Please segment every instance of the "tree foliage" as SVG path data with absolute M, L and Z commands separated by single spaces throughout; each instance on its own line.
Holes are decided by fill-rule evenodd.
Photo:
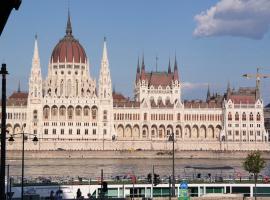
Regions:
M 261 152 L 259 151 L 254 151 L 250 153 L 249 153 L 245 160 L 243 164 L 244 169 L 250 173 L 251 173 L 255 175 L 259 174 L 261 170 L 265 167 L 266 163 L 265 161 L 261 156 Z

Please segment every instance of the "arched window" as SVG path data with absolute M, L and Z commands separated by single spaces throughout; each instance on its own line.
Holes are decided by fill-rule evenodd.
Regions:
M 78 80 L 76 80 L 76 96 L 78 96 Z
M 250 121 L 253 121 L 253 113 L 251 111 L 249 118 Z
M 37 88 L 35 86 L 34 92 L 34 96 L 37 97 Z
M 48 119 L 49 118 L 49 114 L 50 108 L 47 106 L 46 105 L 43 109 L 43 115 L 44 119 Z
M 52 108 L 52 112 L 51 110 L 52 113 L 53 118 L 54 117 L 57 116 L 57 106 L 53 106 Z
M 98 108 L 94 107 L 92 109 L 92 119 L 95 120 L 97 119 L 97 109 Z
M 80 116 L 81 114 L 81 110 L 82 110 L 80 106 L 77 106 L 76 109 L 76 116 Z
M 261 120 L 260 113 L 258 111 L 256 118 L 257 121 L 260 121 Z
M 67 82 L 67 96 L 71 96 L 71 81 L 70 78 Z
M 107 110 L 104 110 L 103 113 L 103 120 L 107 120 Z
M 239 114 L 240 113 L 236 112 L 235 117 L 235 121 L 239 121 Z
M 39 111 L 35 110 L 33 112 L 33 119 L 36 120 L 37 120 L 38 116 L 38 112 Z
M 89 107 L 84 107 L 84 116 L 89 116 Z
M 73 117 L 73 110 L 74 110 L 72 106 L 69 106 L 68 109 L 68 119 L 72 119 Z
M 60 117 L 61 116 L 65 116 L 66 112 L 66 108 L 63 106 L 61 106 L 59 112 Z
M 181 117 L 180 119 L 181 116 L 179 112 L 177 115 L 177 120 L 180 121 Z
M 228 114 L 228 120 L 231 121 L 232 119 L 232 115 L 230 111 Z
M 61 80 L 60 87 L 60 96 L 62 96 L 64 92 L 64 88 L 63 84 L 64 86 L 63 80 Z
M 246 121 L 246 113 L 244 111 L 242 114 L 242 121 Z

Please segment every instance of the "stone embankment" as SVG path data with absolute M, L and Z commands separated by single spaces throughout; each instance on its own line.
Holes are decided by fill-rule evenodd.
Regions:
M 37 151 L 29 150 L 25 152 L 25 159 L 46 158 L 54 159 L 65 158 L 99 158 L 106 159 L 104 158 L 127 159 L 131 158 L 138 159 L 155 159 L 159 158 L 164 159 L 171 159 L 172 155 L 170 151 L 152 151 L 142 150 L 110 151 L 97 151 L 93 150 L 91 151 L 87 150 L 83 151 L 80 150 L 76 151 L 63 150 L 51 151 L 45 151 L 39 150 Z M 175 151 L 175 158 L 180 159 L 233 159 L 237 158 L 237 159 L 246 157 L 249 151 Z M 21 159 L 21 151 L 17 150 L 8 151 L 8 159 Z M 268 160 L 270 156 L 269 152 L 263 152 L 263 157 Z

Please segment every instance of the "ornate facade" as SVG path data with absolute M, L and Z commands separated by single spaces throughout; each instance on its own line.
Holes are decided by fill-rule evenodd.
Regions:
M 167 141 L 170 134 L 174 133 L 177 142 L 186 141 L 225 142 L 241 142 L 245 143 L 256 142 L 264 143 L 268 141 L 268 135 L 265 130 L 264 125 L 263 103 L 260 97 L 258 84 L 253 88 L 241 88 L 237 91 L 231 90 L 229 85 L 225 95 L 211 95 L 208 89 L 206 101 L 183 101 L 181 95 L 182 84 L 176 57 L 172 69 L 170 61 L 166 72 L 148 72 L 143 59 L 137 65 L 134 90 L 134 98 L 130 99 L 112 90 L 112 84 L 105 38 L 104 43 L 98 82 L 90 75 L 89 62 L 83 47 L 73 35 L 70 18 L 68 15 L 67 27 L 65 35 L 54 48 L 48 66 L 48 74 L 46 78 L 42 78 L 37 39 L 35 39 L 34 51 L 30 76 L 28 93 L 18 91 L 13 93 L 8 99 L 7 116 L 7 124 L 9 135 L 23 131 L 36 134 L 41 141 L 56 141 L 60 142 L 71 141 L 89 141 L 93 142 L 102 140 L 111 141 Z

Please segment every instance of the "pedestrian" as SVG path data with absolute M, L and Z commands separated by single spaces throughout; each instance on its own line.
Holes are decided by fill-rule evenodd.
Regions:
M 82 194 L 81 193 L 80 188 L 78 188 L 77 193 L 77 199 L 80 199 Z
M 50 195 L 50 200 L 54 200 L 54 192 L 55 191 L 51 190 Z

